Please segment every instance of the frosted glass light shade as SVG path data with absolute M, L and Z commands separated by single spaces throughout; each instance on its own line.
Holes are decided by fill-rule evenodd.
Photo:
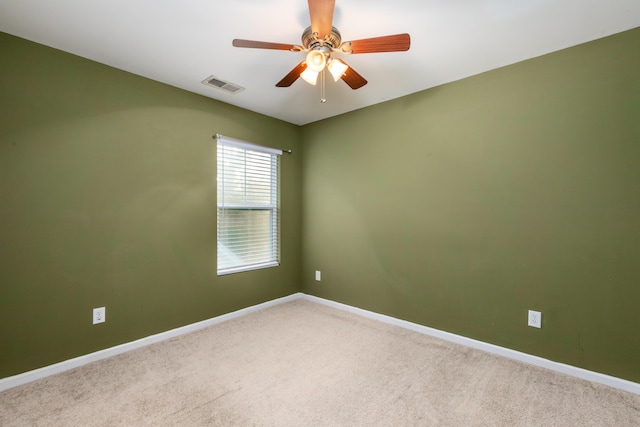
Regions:
M 334 79 L 334 81 L 338 81 L 346 71 L 350 67 L 339 59 L 334 58 L 329 62 L 327 67 L 332 75 Z
M 315 71 L 314 71 L 308 67 L 300 74 L 301 79 L 302 78 L 308 83 L 312 85 L 316 85 L 319 72 Z
M 326 64 L 326 57 L 324 53 L 317 50 L 313 50 L 308 53 L 306 58 L 307 68 L 317 73 L 321 72 L 324 68 Z

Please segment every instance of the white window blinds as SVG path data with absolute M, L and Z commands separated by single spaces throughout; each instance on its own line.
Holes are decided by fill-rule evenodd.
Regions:
M 279 265 L 280 248 L 279 241 L 279 168 L 281 150 L 272 149 L 217 135 L 217 270 L 219 275 L 274 266 Z

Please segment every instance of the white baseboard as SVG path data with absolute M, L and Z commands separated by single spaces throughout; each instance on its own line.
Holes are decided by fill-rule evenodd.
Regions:
M 198 330 L 280 304 L 302 298 L 302 294 L 298 293 L 242 309 L 206 320 L 181 327 L 146 337 L 141 339 L 88 354 L 13 376 L 0 379 L 0 391 L 1 391 L 37 380 L 120 354 Z
M 397 326 L 423 334 L 431 336 L 504 357 L 548 369 L 557 372 L 640 395 L 640 384 L 626 380 L 553 361 L 536 356 L 491 344 L 443 331 L 406 321 L 325 299 L 301 293 L 303 299 L 356 314 L 361 316 Z
M 379 321 L 466 346 L 554 371 L 640 395 L 640 384 L 615 377 L 556 362 L 536 356 L 461 336 L 344 304 L 302 293 L 296 293 L 291 295 L 246 308 L 182 327 L 174 329 L 120 345 L 92 353 L 17 375 L 0 379 L 0 391 L 24 384 L 82 366 L 97 361 L 188 333 L 280 304 L 296 300 L 303 299 Z

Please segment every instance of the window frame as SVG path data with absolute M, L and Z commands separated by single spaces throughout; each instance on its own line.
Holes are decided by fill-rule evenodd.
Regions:
M 217 237 L 216 270 L 218 276 L 279 266 L 280 262 L 281 243 L 280 232 L 280 158 L 282 154 L 282 150 L 266 147 L 240 140 L 216 134 L 217 172 L 217 208 L 216 212 L 217 228 Z M 270 254 L 267 260 L 260 262 L 246 262 L 235 265 L 220 267 L 222 250 L 221 245 L 228 251 L 228 246 L 221 242 L 221 216 L 228 212 L 257 212 L 270 211 L 268 245 Z M 231 157 L 219 157 L 224 155 L 224 147 L 230 147 L 244 151 L 244 161 L 242 165 L 244 173 L 244 180 L 241 184 L 246 194 L 248 185 L 247 176 L 247 167 L 253 165 L 247 158 L 247 152 L 251 155 L 270 155 L 269 167 L 249 169 L 255 171 L 269 171 L 269 203 L 237 203 L 229 203 L 226 199 L 224 190 L 230 186 L 224 179 L 225 175 L 224 160 L 230 161 Z M 250 250 L 246 248 L 246 253 L 233 255 L 237 257 L 250 255 Z M 251 244 L 250 229 L 245 229 L 249 244 Z M 223 195 L 219 193 L 222 187 Z M 247 222 L 252 219 L 248 217 Z

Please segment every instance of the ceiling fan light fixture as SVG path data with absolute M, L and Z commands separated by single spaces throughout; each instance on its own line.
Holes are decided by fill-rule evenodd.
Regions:
M 334 58 L 329 61 L 327 67 L 336 82 L 339 80 L 349 67 L 348 65 L 339 59 Z
M 326 64 L 326 57 L 323 51 L 317 50 L 312 50 L 307 54 L 306 61 L 307 65 L 307 69 L 309 69 L 317 73 L 321 72 L 324 68 Z
M 411 40 L 409 33 L 396 34 L 342 42 L 341 34 L 333 25 L 335 6 L 335 0 L 308 0 L 309 17 L 311 25 L 302 32 L 302 46 L 289 44 L 239 39 L 234 39 L 231 44 L 236 47 L 279 50 L 295 52 L 306 52 L 306 57 L 277 83 L 275 87 L 290 87 L 300 76 L 311 85 L 317 84 L 319 74 L 322 73 L 321 86 L 321 99 L 324 100 L 324 70 L 328 67 L 335 81 L 341 79 L 352 89 L 358 89 L 367 84 L 367 80 L 359 74 L 350 66 L 342 61 L 331 58 L 332 51 L 347 54 L 356 54 L 386 52 L 398 52 L 410 50 Z
M 315 71 L 314 71 L 309 67 L 307 67 L 300 75 L 300 77 L 306 81 L 308 83 L 312 85 L 316 85 L 319 72 Z

